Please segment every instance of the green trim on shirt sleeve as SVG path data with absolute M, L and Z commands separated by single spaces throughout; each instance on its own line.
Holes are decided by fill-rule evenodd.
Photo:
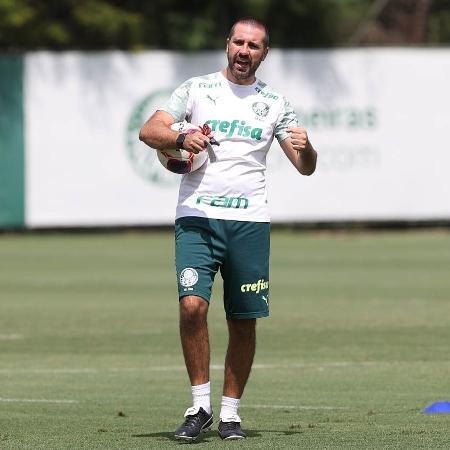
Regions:
M 283 104 L 274 129 L 274 134 L 278 141 L 280 142 L 287 138 L 289 134 L 286 130 L 291 126 L 298 126 L 298 119 L 296 113 L 287 99 L 283 97 Z

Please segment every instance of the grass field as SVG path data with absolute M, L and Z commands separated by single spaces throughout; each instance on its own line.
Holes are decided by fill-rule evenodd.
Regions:
M 215 428 L 194 445 L 198 448 L 411 449 L 450 448 L 450 414 L 425 415 L 420 411 L 431 402 L 450 399 L 450 233 L 442 231 L 380 233 L 301 233 L 274 231 L 272 237 L 271 284 L 271 318 L 258 321 L 258 345 L 256 359 L 240 412 L 249 439 L 242 442 L 221 442 Z M 0 235 L 0 449 L 122 449 L 175 448 L 181 445 L 171 437 L 191 399 L 178 338 L 176 286 L 173 270 L 173 242 L 172 233 L 127 233 L 109 234 Z M 223 359 L 226 343 L 226 328 L 218 279 L 210 310 L 213 406 L 218 416 L 221 392 Z

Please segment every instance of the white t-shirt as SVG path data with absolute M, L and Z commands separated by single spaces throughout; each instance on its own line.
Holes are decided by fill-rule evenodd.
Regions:
M 212 146 L 213 150 L 205 164 L 196 171 L 182 176 L 176 213 L 176 218 L 187 216 L 196 216 L 221 219 L 260 222 L 270 222 L 267 200 L 265 172 L 266 168 L 266 157 L 274 136 L 280 141 L 288 137 L 287 127 L 297 125 L 297 118 L 293 109 L 285 98 L 258 79 L 252 85 L 239 85 L 228 81 L 220 71 L 212 74 L 189 79 L 175 90 L 169 100 L 161 109 L 171 114 L 176 122 L 185 120 L 196 125 L 208 124 L 220 146 Z

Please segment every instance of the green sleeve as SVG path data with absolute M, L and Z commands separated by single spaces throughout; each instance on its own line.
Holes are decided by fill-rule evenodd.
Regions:
M 173 117 L 176 122 L 182 121 L 186 119 L 186 117 L 190 115 L 189 107 L 189 103 L 190 91 L 192 85 L 192 81 L 188 80 L 179 86 L 172 94 L 170 98 L 160 109 L 165 111 L 169 113 Z
M 294 110 L 289 102 L 283 97 L 283 105 L 275 125 L 274 134 L 277 139 L 280 142 L 285 139 L 290 135 L 286 130 L 291 126 L 298 126 L 298 119 Z

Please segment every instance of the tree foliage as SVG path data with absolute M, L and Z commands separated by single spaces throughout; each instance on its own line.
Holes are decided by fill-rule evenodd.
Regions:
M 61 50 L 81 49 L 88 50 L 120 49 L 127 50 L 154 49 L 203 50 L 223 48 L 225 38 L 233 22 L 240 17 L 248 16 L 257 17 L 269 26 L 272 47 L 295 48 L 308 48 L 348 46 L 355 31 L 366 18 L 375 0 L 193 0 L 187 1 L 169 0 L 0 0 L 0 49 L 4 51 L 16 51 L 42 49 Z M 435 45 L 450 43 L 450 0 L 434 0 L 428 23 L 428 42 Z

